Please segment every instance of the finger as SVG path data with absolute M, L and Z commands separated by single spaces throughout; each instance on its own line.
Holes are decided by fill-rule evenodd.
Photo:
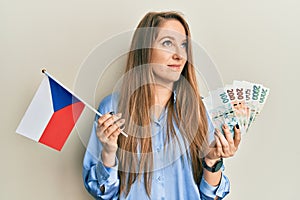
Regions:
M 125 127 L 125 119 L 118 119 L 119 120 L 115 121 L 114 125 L 115 124 L 118 128 L 119 129 L 122 131 Z
M 232 134 L 227 124 L 223 124 L 222 128 L 226 139 L 229 145 L 233 145 L 234 143 L 233 139 Z
M 106 127 L 104 123 L 106 122 L 107 124 L 108 120 L 110 120 L 112 116 L 110 113 L 107 113 L 105 114 L 100 117 L 99 118 L 97 124 L 97 132 L 104 132 L 107 127 Z
M 120 128 L 120 126 L 121 126 L 125 123 L 125 119 L 120 119 L 122 120 L 119 120 L 107 128 L 105 132 L 104 132 L 106 137 L 107 137 L 109 138 L 114 132 Z
M 108 133 L 107 129 L 106 131 L 103 132 L 99 134 L 99 137 L 98 135 L 100 142 L 104 145 L 111 145 L 115 142 L 111 142 L 114 140 L 112 139 L 114 138 L 110 137 L 112 133 Z
M 118 137 L 119 136 L 121 132 L 120 128 L 118 128 L 113 132 L 108 136 L 109 137 L 105 136 L 103 138 L 103 143 L 112 147 L 117 147 L 117 143 Z M 101 139 L 100 141 L 102 142 Z
M 241 140 L 241 132 L 239 128 L 239 127 L 238 123 L 234 128 L 234 145 L 237 149 L 239 145 Z
M 221 144 L 223 151 L 223 153 L 228 154 L 230 149 L 229 143 L 228 142 L 223 134 L 217 129 L 217 130 L 216 132 Z
M 107 117 L 105 121 L 101 119 L 100 122 L 98 119 L 98 125 L 101 131 L 103 131 L 103 132 L 118 120 L 121 118 L 122 114 L 121 113 L 117 113 L 119 114 L 113 115 L 109 114 L 109 115 L 108 119 Z
M 109 138 L 110 139 L 116 142 L 118 138 L 119 134 L 120 136 L 121 130 L 122 129 L 118 129 L 112 133 Z
M 105 114 L 100 117 L 99 116 L 98 123 L 98 124 L 102 124 L 113 115 L 111 113 L 113 112 L 109 112 Z
M 99 118 L 98 120 L 97 133 L 96 133 L 100 141 L 104 142 L 105 144 L 108 139 L 107 136 L 110 135 L 107 131 L 107 128 L 112 124 L 113 124 L 115 120 L 118 120 L 121 115 L 120 113 L 116 115 L 112 115 L 113 113 L 111 112 L 109 113 L 107 113 Z
M 107 137 L 107 133 L 108 133 L 107 129 L 114 123 L 113 117 L 112 116 L 107 119 L 107 120 L 100 124 L 99 122 L 98 125 L 97 134 L 101 136 L 101 135 L 105 137 Z
M 215 140 L 216 148 L 215 146 L 216 152 L 215 153 L 217 158 L 223 157 L 221 156 L 224 154 L 221 142 L 217 134 L 217 132 L 215 136 Z
M 223 146 L 224 143 L 228 143 L 225 137 L 222 132 L 218 129 L 215 130 L 215 135 L 218 136 L 218 137 L 220 141 L 222 146 Z
M 116 121 L 121 118 L 122 114 L 123 113 L 119 113 L 115 115 L 114 116 L 113 112 L 109 112 L 111 113 L 107 113 L 98 119 L 99 126 L 100 125 L 110 122 L 107 120 L 109 120 L 113 119 L 111 120 Z M 109 125 L 108 123 L 107 126 Z

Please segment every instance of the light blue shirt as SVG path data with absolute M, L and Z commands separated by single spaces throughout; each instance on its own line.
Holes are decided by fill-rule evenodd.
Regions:
M 196 184 L 193 177 L 191 162 L 188 155 L 181 150 L 172 143 L 164 145 L 166 133 L 166 115 L 167 111 L 165 109 L 157 120 L 154 117 L 151 127 L 153 131 L 152 140 L 152 145 L 154 161 L 154 170 L 152 174 L 152 179 L 151 200 L 212 200 L 217 196 L 221 199 L 225 197 L 229 192 L 230 186 L 228 178 L 222 173 L 220 184 L 214 187 L 208 184 L 204 178 L 201 179 L 200 186 Z M 144 187 L 143 177 L 140 183 L 136 180 L 132 185 L 129 193 L 127 197 L 119 195 L 119 185 L 120 183 L 118 175 L 118 160 L 116 157 L 116 165 L 111 168 L 105 167 L 101 159 L 101 154 L 102 146 L 96 135 L 97 116 L 93 125 L 87 149 L 84 157 L 83 166 L 83 176 L 84 184 L 89 193 L 96 199 L 111 200 L 123 199 L 132 200 L 148 200 L 149 198 Z M 103 99 L 99 106 L 98 111 L 103 114 L 112 111 L 117 112 L 117 96 L 111 95 Z M 209 138 L 210 142 L 213 138 L 214 127 L 209 119 L 209 127 L 210 131 Z M 176 133 L 179 139 L 179 143 L 182 142 L 178 128 L 174 123 Z M 104 193 L 99 189 L 103 184 L 105 188 Z M 174 95 L 174 101 L 176 104 L 176 95 Z M 224 166 L 221 170 L 224 171 Z

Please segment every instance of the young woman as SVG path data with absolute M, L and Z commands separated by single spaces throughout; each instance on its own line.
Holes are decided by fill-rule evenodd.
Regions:
M 194 66 L 193 67 L 190 34 L 188 25 L 182 16 L 175 12 L 151 12 L 146 14 L 139 24 L 134 34 L 120 91 L 108 96 L 101 101 L 98 111 L 105 114 L 101 118 L 96 118 L 83 163 L 83 178 L 86 189 L 97 199 L 168 199 L 172 200 L 181 199 L 223 199 L 229 192 L 229 180 L 223 173 L 223 158 L 234 156 L 240 142 L 240 133 L 238 125 L 234 129 L 234 138 L 225 124 L 222 130 L 215 130 L 209 120 L 198 90 Z M 122 136 L 121 131 L 128 133 L 128 137 Z M 209 137 L 214 137 L 214 142 L 209 141 Z

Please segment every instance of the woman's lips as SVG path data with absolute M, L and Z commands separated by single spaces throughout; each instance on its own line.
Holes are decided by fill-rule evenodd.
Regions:
M 182 66 L 180 65 L 168 65 L 168 67 L 175 68 L 180 68 Z
M 175 65 L 167 65 L 169 68 L 170 69 L 173 71 L 177 72 L 181 71 L 181 65 L 173 64 Z

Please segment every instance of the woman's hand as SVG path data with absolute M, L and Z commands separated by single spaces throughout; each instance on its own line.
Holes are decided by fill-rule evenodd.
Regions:
M 120 119 L 122 115 L 121 113 L 115 114 L 117 115 L 113 115 L 110 113 L 106 113 L 105 115 L 101 116 L 98 120 L 97 132 L 97 136 L 102 144 L 103 145 L 102 154 L 102 160 L 104 165 L 108 167 L 111 167 L 115 165 L 115 160 L 116 152 L 118 148 L 117 142 L 119 134 L 121 133 L 121 129 L 120 127 L 125 124 L 125 119 Z
M 226 158 L 234 156 L 237 150 L 241 140 L 241 133 L 238 125 L 237 124 L 234 128 L 234 137 L 232 137 L 232 135 L 228 127 L 225 123 L 222 128 L 224 133 L 223 135 L 220 130 L 216 129 L 215 134 L 215 147 L 211 148 L 210 152 L 206 155 L 206 158 L 205 158 L 208 163 L 212 163 L 212 165 L 218 160 L 221 158 Z

